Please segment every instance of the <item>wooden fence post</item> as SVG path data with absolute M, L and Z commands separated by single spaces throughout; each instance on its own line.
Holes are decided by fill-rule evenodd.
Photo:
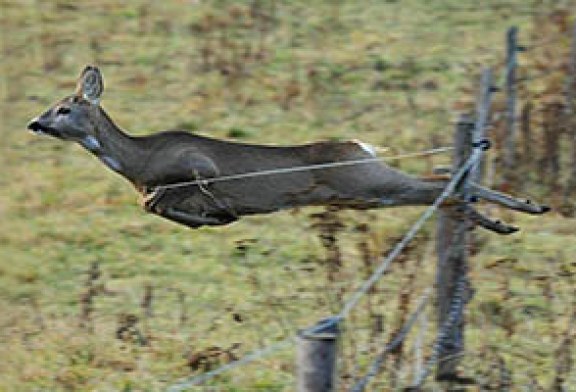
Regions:
M 439 213 L 437 239 L 438 267 L 437 272 L 438 316 L 439 336 L 446 337 L 440 344 L 437 368 L 437 379 L 451 380 L 459 380 L 456 369 L 464 348 L 464 323 L 463 319 L 464 305 L 457 307 L 451 306 L 457 302 L 466 303 L 471 295 L 471 290 L 466 277 L 468 270 L 467 260 L 469 233 L 467 221 L 460 216 L 456 207 L 443 208 Z M 480 92 L 477 103 L 475 121 L 466 116 L 462 116 L 458 121 L 455 137 L 455 152 L 453 160 L 453 166 L 456 171 L 469 157 L 474 145 L 484 143 L 486 138 L 486 127 L 490 118 L 490 110 L 492 94 L 495 90 L 492 84 L 492 71 L 489 67 L 482 72 Z M 477 162 L 463 178 L 457 189 L 463 200 L 470 200 L 469 189 L 469 181 L 480 183 L 483 175 L 481 162 Z M 449 331 L 440 331 L 450 318 L 458 320 Z M 459 312 L 456 318 L 451 312 Z M 462 284 L 466 284 L 466 289 L 461 289 Z M 458 294 L 465 298 L 457 298 Z
M 504 178 L 507 183 L 515 183 L 516 146 L 516 120 L 517 112 L 516 108 L 517 86 L 516 74 L 517 64 L 517 55 L 518 47 L 517 38 L 518 28 L 514 26 L 508 29 L 506 36 L 506 76 L 505 80 L 506 100 L 506 127 L 504 153 Z
M 305 331 L 299 332 L 297 339 L 297 352 L 296 356 L 297 378 L 297 386 L 296 390 L 299 392 L 331 392 L 336 390 L 336 366 L 338 339 L 339 332 L 338 323 L 333 319 L 326 319 L 319 322 L 316 326 L 312 327 L 313 332 Z
M 468 232 L 468 222 L 458 215 L 458 207 L 447 207 L 439 210 L 437 224 L 437 237 L 436 244 L 438 257 L 437 278 L 436 276 L 438 302 L 437 306 L 438 316 L 438 325 L 440 329 L 449 317 L 456 288 L 456 284 L 467 274 Z M 441 345 L 437 367 L 437 379 L 453 379 L 456 374 L 456 368 L 460 360 L 459 354 L 464 351 L 464 324 L 461 309 L 458 323 L 447 333 L 445 342 Z M 474 123 L 469 116 L 461 116 L 456 127 L 454 146 L 453 167 L 455 172 L 469 158 L 472 148 L 472 139 L 474 127 Z M 460 186 L 460 192 L 466 192 L 466 186 Z M 462 198 L 467 198 L 467 194 L 461 194 Z M 463 184 L 468 180 L 464 177 Z

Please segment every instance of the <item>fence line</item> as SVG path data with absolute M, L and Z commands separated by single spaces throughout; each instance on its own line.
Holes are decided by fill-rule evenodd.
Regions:
M 306 329 L 302 332 L 312 334 L 325 328 L 338 323 L 343 320 L 358 303 L 360 299 L 364 296 L 381 277 L 395 258 L 400 255 L 402 251 L 416 235 L 426 222 L 440 206 L 455 190 L 460 181 L 481 158 L 483 153 L 483 146 L 477 145 L 468 159 L 452 177 L 442 192 L 431 206 L 429 206 L 372 274 L 360 287 L 344 305 L 339 313 L 321 323 Z M 255 361 L 291 344 L 295 341 L 296 334 L 287 339 L 251 353 L 237 361 L 227 364 L 216 369 L 198 376 L 194 376 L 178 382 L 166 389 L 170 392 L 177 392 L 182 391 L 192 386 L 201 384 L 225 372 L 241 365 Z
M 478 183 L 482 175 L 480 165 L 485 139 L 485 132 L 489 117 L 491 102 L 491 97 L 494 90 L 492 83 L 492 70 L 488 68 L 482 73 L 480 94 L 477 102 L 476 119 L 472 124 L 468 118 L 461 118 L 457 128 L 457 150 L 459 154 L 454 160 L 457 181 L 452 183 L 454 187 L 449 193 L 457 191 L 468 201 L 469 188 L 468 179 L 471 178 Z M 449 341 L 453 339 L 452 332 L 463 316 L 463 309 L 465 302 L 465 289 L 467 285 L 467 275 L 461 271 L 455 271 L 459 276 L 456 282 L 452 294 L 448 311 L 440 328 L 437 340 L 433 347 L 432 353 L 425 367 L 415 378 L 415 384 L 417 388 L 424 382 L 433 367 L 437 364 L 439 359 L 444 360 L 443 351 Z M 373 362 L 367 375 L 355 385 L 353 391 L 362 391 L 372 377 L 376 375 L 384 360 L 386 349 Z M 466 152 L 470 143 L 475 147 L 471 154 L 466 158 Z M 469 130 L 471 125 L 474 125 L 473 132 Z M 370 283 L 366 280 L 365 287 Z M 428 211 L 433 211 L 433 205 Z M 466 162 L 462 166 L 462 161 Z M 459 230 L 464 230 L 463 226 Z

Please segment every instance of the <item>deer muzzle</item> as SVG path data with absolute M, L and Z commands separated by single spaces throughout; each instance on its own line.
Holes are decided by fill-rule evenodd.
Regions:
M 59 131 L 44 124 L 37 118 L 31 121 L 27 126 L 28 129 L 37 134 L 46 134 L 55 137 L 60 138 L 61 136 Z

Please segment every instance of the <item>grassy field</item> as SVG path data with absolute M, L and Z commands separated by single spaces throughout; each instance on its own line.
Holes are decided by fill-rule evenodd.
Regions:
M 151 2 L 0 0 L 0 133 L 0 358 L 0 391 L 157 391 L 182 378 L 279 340 L 333 313 L 423 210 L 415 208 L 337 214 L 344 226 L 338 234 L 337 248 L 342 266 L 330 277 L 329 260 L 310 215 L 320 210 L 312 209 L 248 218 L 227 227 L 191 230 L 143 213 L 130 186 L 77 146 L 31 135 L 25 129 L 27 121 L 73 90 L 77 75 L 88 62 L 100 65 L 107 85 L 102 104 L 116 123 L 132 134 L 146 134 L 170 128 L 183 128 L 206 135 L 255 143 L 291 144 L 323 139 L 359 139 L 387 149 L 386 156 L 451 144 L 453 122 L 460 108 L 473 101 L 480 68 L 504 59 L 504 30 L 514 23 L 520 27 L 522 40 L 529 40 L 534 11 L 551 9 L 522 0 L 476 2 L 451 0 L 360 1 L 179 1 Z M 575 307 L 574 221 L 552 213 L 542 217 L 524 217 L 493 208 L 492 212 L 522 227 L 520 234 L 504 237 L 479 232 L 478 249 L 471 262 L 471 279 L 477 292 L 467 311 L 467 354 L 462 371 L 485 384 L 469 390 L 506 389 L 502 375 L 509 372 L 515 391 L 550 387 L 560 365 L 568 366 L 566 390 L 576 385 L 575 353 L 570 348 L 575 335 L 566 332 Z M 401 319 L 401 291 L 409 289 L 411 309 L 419 293 L 434 282 L 434 224 L 429 224 L 411 249 L 351 316 L 343 338 L 341 371 L 343 388 L 364 372 L 367 365 Z M 288 391 L 294 389 L 293 349 L 285 349 L 264 360 L 222 375 L 198 390 L 231 391 Z M 371 386 L 372 390 L 389 390 L 410 384 L 418 335 L 424 339 L 424 353 L 428 353 L 435 335 L 433 307 L 406 343 L 403 354 Z M 448 156 L 397 162 L 406 172 L 428 174 L 433 166 L 450 162 Z M 200 363 L 194 359 L 211 350 L 223 353 Z M 383 331 L 372 330 L 373 317 L 384 319 Z M 426 388 L 440 391 L 441 385 L 430 380 Z

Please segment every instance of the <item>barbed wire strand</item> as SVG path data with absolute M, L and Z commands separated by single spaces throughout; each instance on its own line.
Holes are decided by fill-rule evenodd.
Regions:
M 387 157 L 383 157 L 365 158 L 361 159 L 310 165 L 280 168 L 248 172 L 223 176 L 195 180 L 156 186 L 155 189 L 169 189 L 190 186 L 238 180 L 243 179 L 281 174 L 287 174 L 299 172 L 349 166 L 384 161 L 391 161 L 403 159 L 433 155 L 450 151 L 455 148 L 452 146 L 446 146 L 413 153 L 408 153 Z
M 372 378 L 378 374 L 388 354 L 399 346 L 403 342 L 422 312 L 423 312 L 429 300 L 432 290 L 429 286 L 420 297 L 418 304 L 408 320 L 396 334 L 390 342 L 385 345 L 384 349 L 380 352 L 376 358 L 371 364 L 368 371 L 364 377 L 355 383 L 355 385 L 349 390 L 352 392 L 362 392 L 366 387 Z

